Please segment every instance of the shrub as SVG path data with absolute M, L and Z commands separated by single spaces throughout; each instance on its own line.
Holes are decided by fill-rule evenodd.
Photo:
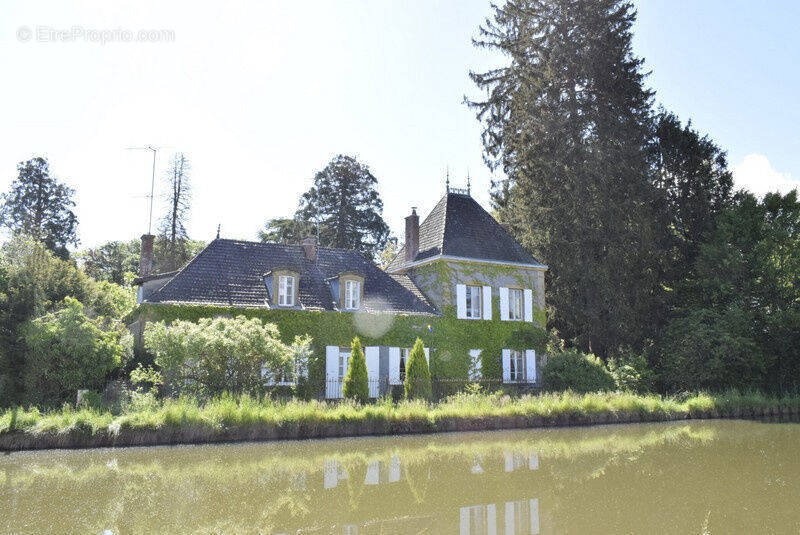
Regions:
M 366 365 L 366 361 L 362 346 L 359 337 L 354 337 L 352 344 L 348 367 L 343 386 L 343 396 L 348 399 L 353 399 L 363 404 L 367 402 L 369 398 L 368 374 Z
M 121 329 L 104 327 L 103 321 L 87 317 L 82 304 L 74 298 L 66 297 L 63 308 L 30 321 L 23 329 L 23 336 L 27 349 L 24 375 L 28 402 L 44 404 L 74 400 L 77 389 L 101 390 L 109 373 L 120 366 L 123 358 L 130 350 L 125 344 L 131 341 Z
M 640 393 L 647 393 L 652 391 L 655 375 L 648 362 L 646 355 L 635 352 L 628 348 L 618 350 L 614 356 L 609 359 L 608 367 L 615 381 L 618 390 Z
M 570 390 L 580 393 L 614 390 L 615 386 L 615 379 L 600 359 L 590 354 L 584 354 L 574 349 L 567 349 L 550 355 L 542 372 L 542 381 L 544 389 L 552 391 Z
M 406 375 L 404 385 L 405 395 L 406 399 L 430 399 L 432 395 L 431 375 L 427 361 L 422 340 L 417 338 L 409 356 L 406 366 Z
M 262 368 L 267 373 L 287 369 L 292 357 L 291 348 L 280 341 L 277 327 L 255 318 L 249 319 L 243 316 L 232 317 L 201 318 L 197 323 L 178 320 L 169 325 L 160 322 L 148 325 L 145 334 L 145 347 L 155 356 L 155 362 L 161 369 L 165 384 L 172 392 L 186 391 L 205 396 L 219 394 L 226 391 L 236 393 L 259 393 L 263 388 Z

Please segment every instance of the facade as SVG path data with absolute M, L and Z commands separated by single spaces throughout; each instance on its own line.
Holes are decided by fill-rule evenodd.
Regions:
M 173 274 L 143 276 L 139 281 L 139 332 L 147 321 L 189 319 L 222 314 L 254 316 L 276 323 L 286 342 L 306 333 L 313 338 L 313 355 L 307 367 L 296 374 L 317 387 L 318 394 L 327 398 L 341 397 L 342 378 L 346 375 L 352 338 L 358 335 L 364 342 L 371 397 L 381 396 L 403 383 L 407 356 L 416 338 L 422 338 L 433 378 L 484 381 L 531 387 L 537 386 L 545 339 L 544 265 L 528 254 L 466 191 L 449 190 L 421 225 L 415 211 L 406 219 L 406 244 L 385 271 L 358 252 L 319 247 L 312 238 L 297 246 L 216 238 L 182 269 Z M 275 382 L 279 380 L 264 369 L 265 380 Z

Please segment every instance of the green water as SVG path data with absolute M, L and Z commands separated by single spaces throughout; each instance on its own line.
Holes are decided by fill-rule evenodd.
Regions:
M 0 454 L 0 533 L 332 533 L 343 534 L 426 533 L 486 534 L 587 533 L 800 533 L 800 424 L 774 424 L 740 421 L 717 421 L 603 427 L 254 444 L 63 451 Z

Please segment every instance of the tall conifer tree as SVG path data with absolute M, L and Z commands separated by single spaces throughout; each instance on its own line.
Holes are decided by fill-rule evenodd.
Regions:
M 493 193 L 498 214 L 525 246 L 549 264 L 548 300 L 555 308 L 554 325 L 581 347 L 604 355 L 620 345 L 641 340 L 648 328 L 647 319 L 656 303 L 660 239 L 652 215 L 658 195 L 649 175 L 648 150 L 652 122 L 651 103 L 653 93 L 644 87 L 643 62 L 632 54 L 631 41 L 635 12 L 631 2 L 616 0 L 512 0 L 502 6 L 494 6 L 492 15 L 482 27 L 475 45 L 501 51 L 508 59 L 506 65 L 484 73 L 470 73 L 473 80 L 487 95 L 486 100 L 470 102 L 484 124 L 483 139 L 487 163 L 504 171 L 507 179 L 496 184 Z

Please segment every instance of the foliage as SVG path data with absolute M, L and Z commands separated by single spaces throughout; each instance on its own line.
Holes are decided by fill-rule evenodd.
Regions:
M 608 367 L 615 381 L 617 390 L 634 392 L 642 394 L 652 392 L 655 384 L 655 373 L 651 368 L 646 354 L 634 351 L 630 348 L 622 348 L 615 353 L 608 361 Z
M 376 188 L 377 180 L 366 165 L 360 163 L 352 156 L 338 155 L 329 162 L 327 166 L 316 174 L 312 188 L 303 194 L 295 219 L 313 223 L 319 226 L 320 245 L 361 251 L 374 257 L 386 244 L 389 238 L 390 230 L 382 217 L 383 203 Z
M 78 389 L 101 389 L 109 373 L 121 366 L 123 358 L 131 354 L 131 346 L 125 347 L 124 343 L 130 344 L 130 338 L 119 328 L 109 328 L 102 320 L 89 318 L 84 312 L 84 306 L 74 298 L 65 297 L 64 307 L 57 311 L 48 313 L 29 322 L 22 330 L 22 336 L 27 347 L 24 376 L 28 401 L 39 405 L 73 399 Z
M 800 335 L 797 327 L 800 323 L 800 203 L 795 190 L 785 195 L 767 194 L 761 202 L 749 193 L 738 193 L 732 206 L 721 213 L 711 238 L 701 246 L 692 276 L 675 288 L 676 306 L 669 324 L 660 339 L 657 366 L 661 372 L 663 386 L 667 389 L 749 387 L 785 392 L 800 387 Z M 687 369 L 679 370 L 677 362 L 685 362 Z
M 390 238 L 383 249 L 380 252 L 378 256 L 378 264 L 381 269 L 386 269 L 399 252 L 401 245 L 398 244 L 397 239 L 393 238 Z
M 190 165 L 184 153 L 175 153 L 172 158 L 165 179 L 167 190 L 165 197 L 166 211 L 160 222 L 158 236 L 155 245 L 160 262 L 159 269 L 164 272 L 172 271 L 180 268 L 186 264 L 193 256 L 188 245 L 189 240 L 186 228 L 186 222 L 190 208 L 191 194 L 191 189 L 189 177 Z
M 349 359 L 347 372 L 344 378 L 343 387 L 343 396 L 347 399 L 352 399 L 360 403 L 366 403 L 369 399 L 369 392 L 368 375 L 364 353 L 359 337 L 353 339 L 351 347 L 351 354 Z
M 346 401 L 334 404 L 317 401 L 277 401 L 269 398 L 255 399 L 247 395 L 239 396 L 223 395 L 201 403 L 190 397 L 168 398 L 147 406 L 130 406 L 121 414 L 116 416 L 107 410 L 87 409 L 77 411 L 67 406 L 59 410 L 44 412 L 36 408 L 22 409 L 8 409 L 0 413 L 0 437 L 8 433 L 24 433 L 36 436 L 45 433 L 62 433 L 79 428 L 89 435 L 116 436 L 121 429 L 159 431 L 175 436 L 176 429 L 194 432 L 209 430 L 226 433 L 236 428 L 245 433 L 265 428 L 284 429 L 320 429 L 329 424 L 340 437 L 342 423 L 377 424 L 387 433 L 402 433 L 413 425 L 416 429 L 431 431 L 447 429 L 446 424 L 459 419 L 484 419 L 490 427 L 501 417 L 523 417 L 537 419 L 544 423 L 562 421 L 564 417 L 593 421 L 615 421 L 617 416 L 637 415 L 646 420 L 679 418 L 707 414 L 738 415 L 782 407 L 800 410 L 800 397 L 796 395 L 777 398 L 754 393 L 729 392 L 714 396 L 703 394 L 690 395 L 681 400 L 653 395 L 643 396 L 630 393 L 601 393 L 579 394 L 571 392 L 534 395 L 527 395 L 514 399 L 496 394 L 460 394 L 433 405 L 418 401 L 361 405 Z
M 162 322 L 149 325 L 145 332 L 145 347 L 154 355 L 156 364 L 161 368 L 166 384 L 173 393 L 184 391 L 206 396 L 216 395 L 226 391 L 237 393 L 247 392 L 252 393 L 259 392 L 263 386 L 262 368 L 268 371 L 286 368 L 291 357 L 291 348 L 279 340 L 278 328 L 273 324 L 266 324 L 257 319 L 238 316 L 234 318 L 217 317 L 200 319 L 197 323 L 185 321 L 175 321 L 168 325 Z
M 103 280 L 113 282 L 117 284 L 125 284 L 129 274 L 139 274 L 139 262 L 141 251 L 141 243 L 139 239 L 127 241 L 111 241 L 94 248 L 88 248 L 77 253 L 76 257 L 84 271 L 91 277 L 99 281 Z
M 263 229 L 259 230 L 258 235 L 258 239 L 262 242 L 269 243 L 292 244 L 296 245 L 301 243 L 306 237 L 316 236 L 316 226 L 310 222 L 295 218 L 274 218 L 267 221 Z
M 600 359 L 591 354 L 584 354 L 575 349 L 567 349 L 562 352 L 552 354 L 548 356 L 547 362 L 542 371 L 542 383 L 544 388 L 549 391 L 555 391 L 570 390 L 578 393 L 582 393 L 613 390 L 616 386 L 614 377 Z
M 411 349 L 406 367 L 406 375 L 404 383 L 404 391 L 406 399 L 418 399 L 429 400 L 432 396 L 431 374 L 427 361 L 423 341 L 417 338 L 412 349 Z
M 668 263 L 665 267 L 668 284 L 684 276 L 693 266 L 701 245 L 709 238 L 714 229 L 717 215 L 731 204 L 733 183 L 732 173 L 728 170 L 726 154 L 707 136 L 703 136 L 692 128 L 691 120 L 684 127 L 674 114 L 661 110 L 656 119 L 653 149 L 656 169 L 654 175 L 655 183 L 663 195 L 667 219 L 666 223 L 674 251 L 668 258 Z
M 137 368 L 131 371 L 129 379 L 132 385 L 141 393 L 150 393 L 157 394 L 164 382 L 162 374 L 159 371 L 152 367 L 143 367 L 140 362 Z
M 66 245 L 78 243 L 77 232 L 77 218 L 71 209 L 75 206 L 73 198 L 74 190 L 61 183 L 50 175 L 48 160 L 41 157 L 36 157 L 18 164 L 18 176 L 11 185 L 10 191 L 3 195 L 0 210 L 0 224 L 15 234 L 19 233 L 28 235 L 45 244 L 48 249 L 64 259 L 70 256 Z
M 650 177 L 651 92 L 644 87 L 643 61 L 632 53 L 633 6 L 625 0 L 578 2 L 571 0 L 516 1 L 492 6 L 492 14 L 481 29 L 475 45 L 504 53 L 508 59 L 502 67 L 470 76 L 487 99 L 470 103 L 482 121 L 485 159 L 493 167 L 501 167 L 507 178 L 495 184 L 493 198 L 499 218 L 531 252 L 549 266 L 548 301 L 555 308 L 552 320 L 570 342 L 604 357 L 619 345 L 639 343 L 650 328 L 649 318 L 657 303 L 660 232 L 652 215 L 658 196 Z

